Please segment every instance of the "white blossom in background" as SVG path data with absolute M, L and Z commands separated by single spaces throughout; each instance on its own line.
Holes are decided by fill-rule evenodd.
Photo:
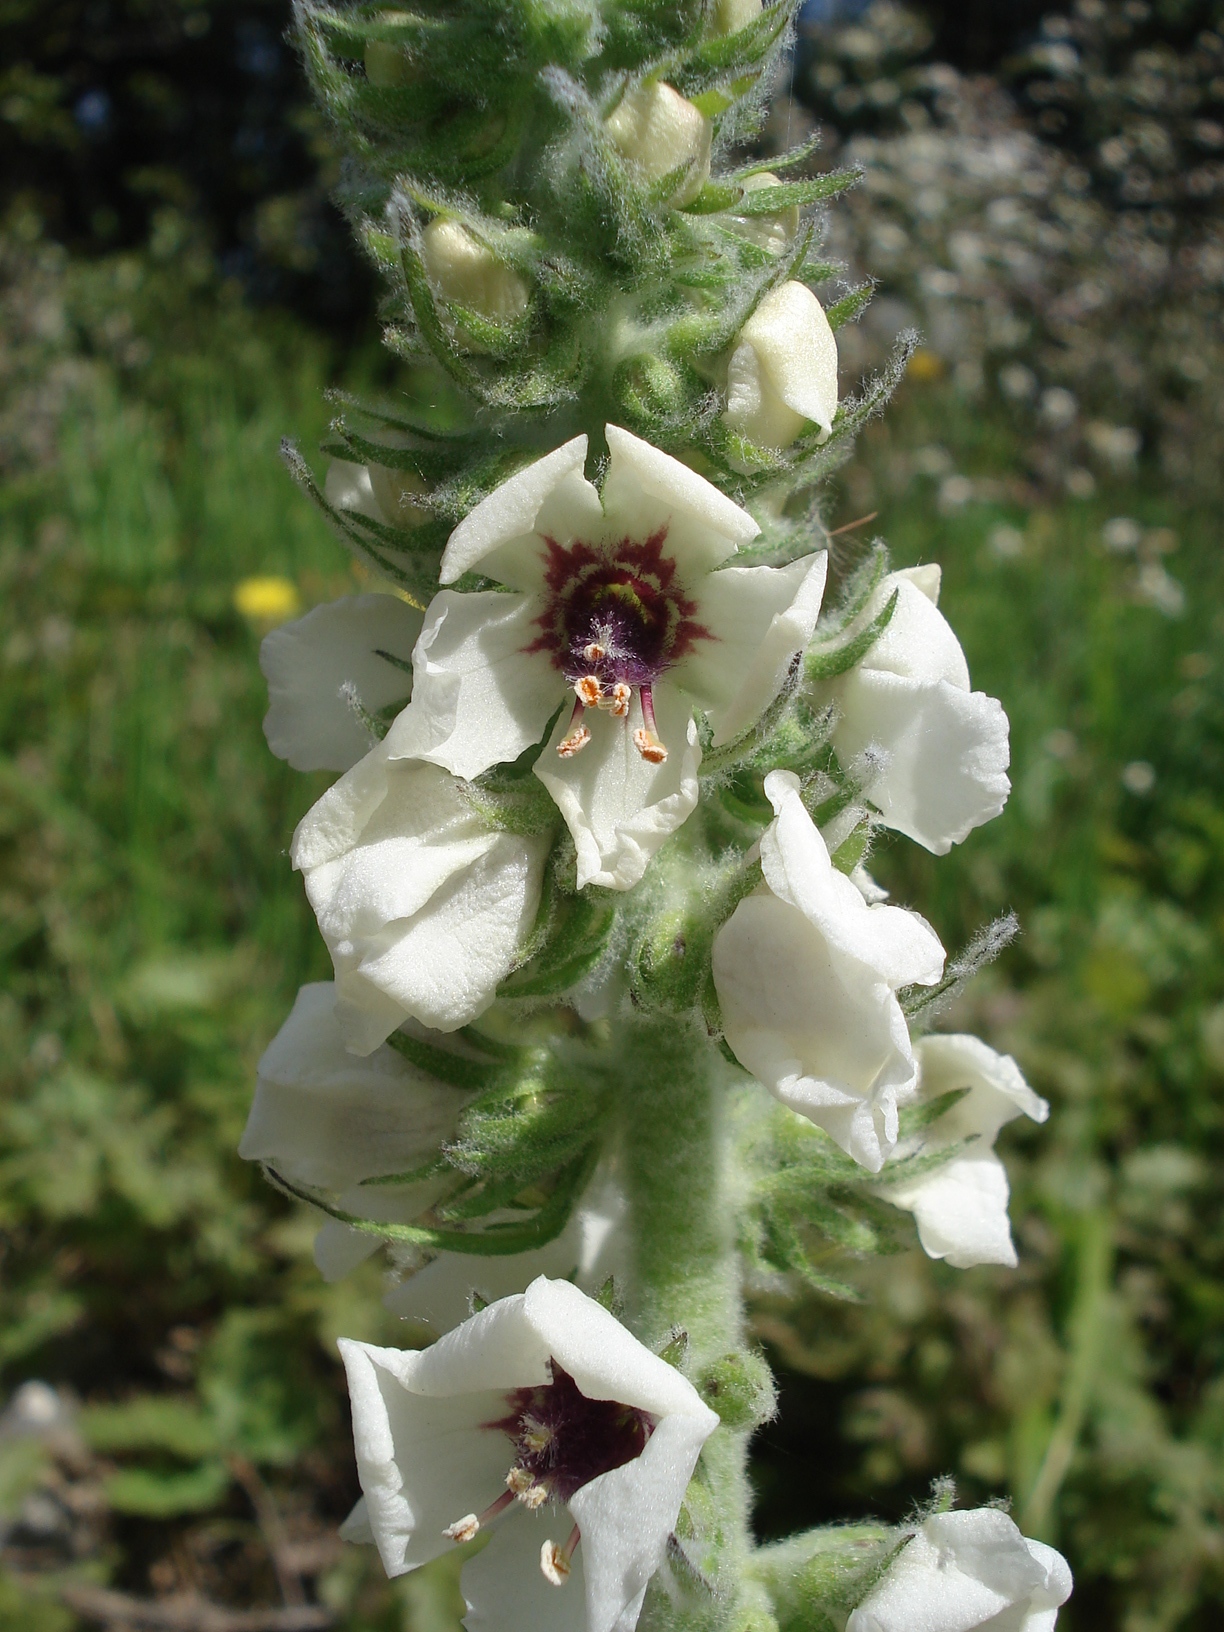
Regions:
M 879 614 L 896 591 L 898 599 L 890 621 L 861 663 L 839 679 L 816 688 L 817 703 L 836 702 L 840 717 L 831 738 L 843 766 L 872 749 L 878 765 L 861 790 L 880 810 L 884 823 L 940 856 L 1002 810 L 1010 792 L 1008 722 L 999 700 L 970 689 L 969 669 L 958 640 L 937 607 L 940 567 L 929 564 L 886 575 L 850 634 Z
M 436 1199 L 436 1187 L 427 1182 L 363 1189 L 361 1181 L 409 1172 L 427 1163 L 454 1133 L 461 1110 L 470 1096 L 425 1074 L 386 1044 L 361 1058 L 348 1051 L 336 1014 L 336 988 L 331 982 L 302 986 L 291 1012 L 259 1062 L 255 1095 L 239 1148 L 242 1158 L 263 1162 L 292 1183 L 332 1192 L 338 1207 L 353 1216 L 410 1222 Z M 337 1279 L 378 1248 L 381 1238 L 329 1218 L 316 1237 L 315 1258 L 326 1279 Z
M 643 183 L 652 184 L 687 165 L 687 170 L 668 202 L 678 208 L 694 199 L 709 179 L 712 141 L 712 124 L 697 108 L 666 83 L 657 80 L 630 89 L 604 123 L 606 134 Z
M 916 914 L 889 905 L 870 905 L 854 882 L 834 867 L 825 842 L 803 805 L 797 776 L 774 770 L 764 781 L 776 817 L 760 841 L 764 884 L 739 904 L 714 941 L 713 971 L 726 1041 L 742 1065 L 783 1102 L 826 1130 L 840 1147 L 872 1172 L 879 1170 L 898 1137 L 898 1104 L 913 1093 L 918 1073 L 905 1019 L 895 994 L 902 985 L 936 983 L 942 972 L 945 952 L 929 925 Z
M 298 620 L 275 629 L 264 638 L 260 652 L 260 665 L 268 682 L 270 706 L 263 725 L 270 750 L 298 771 L 346 771 L 369 751 L 373 741 L 360 711 L 373 715 L 395 703 L 407 701 L 411 691 L 410 657 L 422 624 L 422 613 L 392 593 L 373 593 L 347 597 L 318 606 Z
M 966 1148 L 948 1161 L 911 1179 L 901 1179 L 880 1188 L 884 1199 L 915 1214 L 921 1244 L 928 1255 L 964 1269 L 979 1264 L 1017 1265 L 1008 1216 L 1009 1185 L 1005 1168 L 992 1147 L 1003 1125 L 1024 1114 L 1038 1123 L 1046 1120 L 1050 1107 L 1026 1083 L 1012 1056 L 999 1054 L 974 1036 L 936 1034 L 921 1039 L 917 1046 L 920 1100 L 930 1102 L 955 1089 L 968 1089 L 963 1098 L 918 1135 L 899 1144 L 893 1158 L 930 1155 L 967 1141 Z
M 698 1454 L 718 1420 L 683 1375 L 644 1347 L 607 1311 L 568 1282 L 539 1278 L 524 1293 L 493 1303 L 424 1351 L 401 1351 L 341 1340 L 348 1378 L 362 1500 L 344 1529 L 349 1540 L 373 1540 L 390 1577 L 410 1571 L 492 1525 L 491 1541 L 462 1571 L 469 1632 L 573 1632 L 585 1622 L 586 1632 L 633 1632 L 648 1582 L 662 1563 Z
M 434 765 L 388 757 L 386 741 L 354 765 L 306 814 L 293 837 L 292 864 L 304 874 L 307 894 L 332 957 L 336 978 L 336 1013 L 348 1047 L 357 1054 L 369 1054 L 407 1018 L 439 1031 L 454 1031 L 487 1009 L 536 916 L 548 840 L 495 830 L 465 801 L 450 774 Z
M 623 1189 L 610 1173 L 598 1172 L 578 1202 L 564 1230 L 555 1240 L 534 1251 L 488 1257 L 458 1252 L 442 1252 L 387 1293 L 382 1304 L 392 1314 L 431 1326 L 437 1333 L 447 1332 L 471 1314 L 474 1298 L 487 1303 L 523 1290 L 540 1275 L 567 1280 L 588 1292 L 597 1292 L 611 1276 L 622 1276 L 627 1269 L 628 1243 L 622 1225 L 628 1205 Z
M 1072 1576 L 1065 1560 L 1054 1548 L 1024 1537 L 1011 1519 L 994 1508 L 935 1514 L 925 1520 L 862 1603 L 850 1615 L 845 1632 L 997 1632 L 1054 1632 L 1059 1606 L 1071 1595 Z
M 809 422 L 819 426 L 825 439 L 830 433 L 838 401 L 838 359 L 835 335 L 816 296 L 803 284 L 790 280 L 766 295 L 738 335 L 728 363 L 727 405 L 722 418 L 732 429 L 758 445 L 783 448 L 794 442 Z
M 610 458 L 601 493 L 582 475 L 588 440 L 582 435 L 527 467 L 488 496 L 452 533 L 442 560 L 441 581 L 448 585 L 472 568 L 505 584 L 512 593 L 441 591 L 431 602 L 413 657 L 413 699 L 384 739 L 388 758 L 424 760 L 471 778 L 497 763 L 512 761 L 540 739 L 559 708 L 556 726 L 534 769 L 557 803 L 576 843 L 578 883 L 627 890 L 639 881 L 654 851 L 695 809 L 700 758 L 693 706 L 705 709 L 719 744 L 747 729 L 780 688 L 793 659 L 809 642 L 822 598 L 827 558 L 823 553 L 780 568 L 723 565 L 760 531 L 752 517 L 686 466 L 619 428 L 606 427 Z

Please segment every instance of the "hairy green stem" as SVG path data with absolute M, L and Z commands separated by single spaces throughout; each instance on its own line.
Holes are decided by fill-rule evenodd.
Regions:
M 711 1368 L 743 1348 L 743 1315 L 722 1062 L 703 1031 L 682 1020 L 639 1020 L 628 1032 L 619 1055 L 623 1166 L 629 1205 L 632 1265 L 626 1292 L 626 1321 L 644 1343 L 658 1349 L 679 1329 L 688 1337 L 685 1369 L 709 1398 Z M 648 1594 L 639 1632 L 716 1632 L 741 1620 L 740 1588 L 751 1543 L 746 1462 L 748 1431 L 722 1424 L 708 1440 L 690 1494 L 672 1572 L 673 1597 L 656 1581 Z

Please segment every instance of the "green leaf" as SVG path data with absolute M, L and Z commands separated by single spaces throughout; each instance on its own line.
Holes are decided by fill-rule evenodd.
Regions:
M 78 1426 L 87 1443 L 97 1452 L 111 1453 L 154 1449 L 192 1460 L 214 1454 L 219 1448 L 216 1425 L 201 1409 L 197 1401 L 169 1396 L 146 1395 L 114 1405 L 96 1405 L 83 1408 L 78 1417 Z
M 207 1461 L 190 1470 L 174 1471 L 156 1471 L 138 1468 L 120 1470 L 104 1481 L 103 1492 L 108 1505 L 117 1512 L 157 1519 L 168 1518 L 178 1514 L 204 1511 L 216 1507 L 225 1496 L 231 1483 L 231 1475 L 224 1461 Z

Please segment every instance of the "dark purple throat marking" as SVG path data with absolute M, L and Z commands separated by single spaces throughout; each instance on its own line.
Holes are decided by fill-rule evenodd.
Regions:
M 635 745 L 646 760 L 660 764 L 668 755 L 656 731 L 651 688 L 664 672 L 712 634 L 695 618 L 697 603 L 685 594 L 674 559 L 663 552 L 668 529 L 662 528 L 643 542 L 628 538 L 599 547 L 579 540 L 565 547 L 546 537 L 545 607 L 536 622 L 541 632 L 525 650 L 546 653 L 577 697 L 569 731 L 556 750 L 564 758 L 572 757 L 590 742 L 590 731 L 581 721 L 586 708 L 597 707 L 627 721 L 634 691 L 641 700 L 643 724 L 632 733 Z
M 563 1502 L 598 1476 L 622 1466 L 640 1456 L 656 1422 L 646 1411 L 614 1401 L 591 1399 L 584 1395 L 570 1376 L 554 1360 L 552 1383 L 515 1390 L 507 1396 L 508 1415 L 483 1426 L 505 1433 L 515 1448 L 515 1467 L 530 1479 L 529 1489 L 543 1488 L 550 1501 Z

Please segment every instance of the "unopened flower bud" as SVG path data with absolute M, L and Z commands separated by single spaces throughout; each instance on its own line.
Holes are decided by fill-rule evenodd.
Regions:
M 528 308 L 530 292 L 525 279 L 501 261 L 457 220 L 434 218 L 423 232 L 422 259 L 432 287 L 441 300 L 465 307 L 490 321 L 509 324 L 522 317 Z M 468 351 L 478 352 L 487 349 L 460 326 L 455 329 L 456 340 Z
M 800 218 L 798 206 L 790 206 L 770 215 L 742 215 L 733 210 L 729 212 L 728 226 L 740 237 L 744 238 L 775 254 L 781 253 L 798 232 Z M 742 184 L 745 194 L 780 185 L 779 177 L 769 172 L 763 172 L 744 178 Z
M 805 285 L 791 280 L 767 295 L 741 330 L 728 365 L 727 407 L 722 418 L 732 429 L 759 445 L 778 448 L 789 446 L 802 432 L 806 422 L 815 422 L 827 438 L 837 406 L 837 352 L 834 334 L 818 300 Z
M 701 191 L 709 177 L 712 131 L 709 120 L 692 104 L 666 83 L 656 82 L 631 89 L 605 122 L 605 129 L 616 148 L 648 184 L 688 164 L 688 173 L 669 203 L 679 206 L 689 202 Z
M 368 467 L 372 489 L 380 509 L 390 525 L 405 527 L 416 527 L 422 525 L 431 518 L 431 511 L 412 500 L 428 492 L 428 486 L 414 471 L 391 468 L 372 463 Z
M 412 501 L 428 491 L 427 485 L 415 472 L 395 469 L 375 464 L 364 465 L 334 458 L 328 470 L 325 487 L 326 498 L 337 510 L 355 512 L 388 525 L 409 528 L 421 526 L 430 519 L 430 510 Z
M 370 85 L 380 88 L 396 88 L 412 83 L 417 77 L 416 69 L 407 57 L 402 47 L 389 42 L 371 40 L 366 43 L 364 50 L 364 61 L 367 80 Z
M 713 30 L 718 35 L 727 35 L 739 32 L 760 16 L 762 9 L 762 0 L 718 0 L 714 9 Z

